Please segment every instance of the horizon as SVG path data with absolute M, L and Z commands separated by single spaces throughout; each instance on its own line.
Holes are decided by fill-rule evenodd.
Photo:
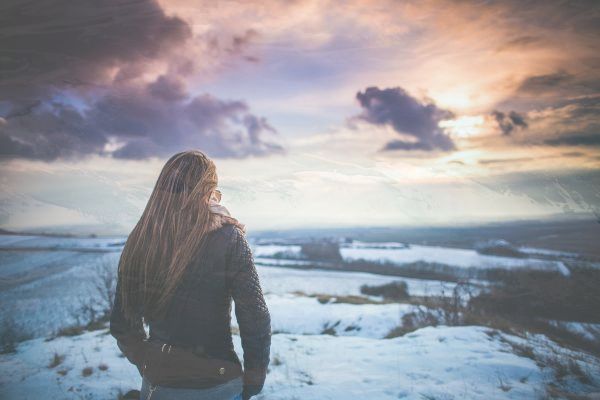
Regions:
M 503 227 L 514 225 L 532 225 L 581 223 L 600 224 L 598 219 L 590 218 L 588 213 L 552 214 L 540 219 L 529 218 L 517 219 L 510 219 L 470 222 L 460 224 L 448 222 L 441 224 L 399 225 L 339 225 L 333 226 L 313 225 L 290 227 L 257 229 L 247 230 L 248 235 L 258 237 L 268 234 L 272 235 L 284 233 L 288 234 L 301 232 L 305 234 L 312 232 L 355 231 L 382 230 L 399 231 L 459 229 L 469 229 Z M 30 230 L 11 230 L 0 227 L 0 234 L 67 237 L 99 237 L 128 236 L 130 232 L 109 232 L 95 231 L 92 226 L 88 227 L 77 226 L 57 226 L 42 228 L 34 228 Z

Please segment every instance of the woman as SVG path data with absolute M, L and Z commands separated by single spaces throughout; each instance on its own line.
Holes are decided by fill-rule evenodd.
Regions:
M 215 164 L 200 151 L 186 151 L 172 156 L 163 168 L 141 218 L 127 239 L 120 259 L 115 300 L 110 322 L 110 331 L 125 356 L 136 365 L 142 376 L 141 400 L 177 399 L 214 400 L 248 399 L 262 390 L 269 361 L 271 337 L 270 315 L 265 303 L 250 249 L 244 234 L 244 227 L 221 206 Z M 232 298 L 234 302 L 244 356 L 244 371 L 233 347 L 230 327 Z M 149 337 L 145 335 L 143 322 L 148 323 Z M 198 364 L 207 368 L 189 367 Z

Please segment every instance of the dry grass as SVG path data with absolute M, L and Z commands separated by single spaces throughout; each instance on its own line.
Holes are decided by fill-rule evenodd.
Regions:
M 61 355 L 56 352 L 55 352 L 48 366 L 48 368 L 54 368 L 59 365 L 64 361 L 65 357 L 65 355 Z
M 368 304 L 383 304 L 392 303 L 393 301 L 386 300 L 380 301 L 371 299 L 367 297 L 354 295 L 347 295 L 337 296 L 325 294 L 308 294 L 302 291 L 295 291 L 291 293 L 298 296 L 315 298 L 322 304 L 334 303 L 357 304 L 355 305 Z

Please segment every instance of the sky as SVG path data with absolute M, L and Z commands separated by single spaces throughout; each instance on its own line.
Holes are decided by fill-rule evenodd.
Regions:
M 0 227 L 8 230 L 116 234 L 127 234 L 138 220 L 165 161 L 176 152 L 191 149 L 203 151 L 216 162 L 224 206 L 251 230 L 309 227 L 458 225 L 559 217 L 600 218 L 600 5 L 595 1 L 197 1 L 182 0 L 80 1 L 54 0 L 36 4 L 17 0 L 6 0 L 0 8 Z

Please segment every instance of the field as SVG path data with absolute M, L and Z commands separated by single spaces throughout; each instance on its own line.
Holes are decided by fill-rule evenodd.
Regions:
M 469 248 L 401 241 L 368 241 L 339 236 L 313 238 L 303 233 L 292 236 L 251 235 L 253 253 L 272 320 L 273 338 L 270 369 L 265 388 L 256 399 L 347 399 L 351 397 L 374 399 L 491 399 L 586 398 L 600 392 L 600 320 L 595 310 L 599 263 L 593 256 L 556 248 L 540 248 L 510 243 L 500 238 L 488 239 Z M 82 238 L 0 234 L 0 289 L 3 353 L 0 357 L 0 399 L 44 399 L 116 398 L 142 384 L 137 370 L 124 359 L 106 328 L 103 299 L 97 282 L 113 277 L 125 237 Z M 234 317 L 234 343 L 241 357 L 242 353 Z M 569 301 L 554 296 L 557 284 Z M 579 290 L 569 288 L 577 283 Z M 538 288 L 544 296 L 535 295 Z

